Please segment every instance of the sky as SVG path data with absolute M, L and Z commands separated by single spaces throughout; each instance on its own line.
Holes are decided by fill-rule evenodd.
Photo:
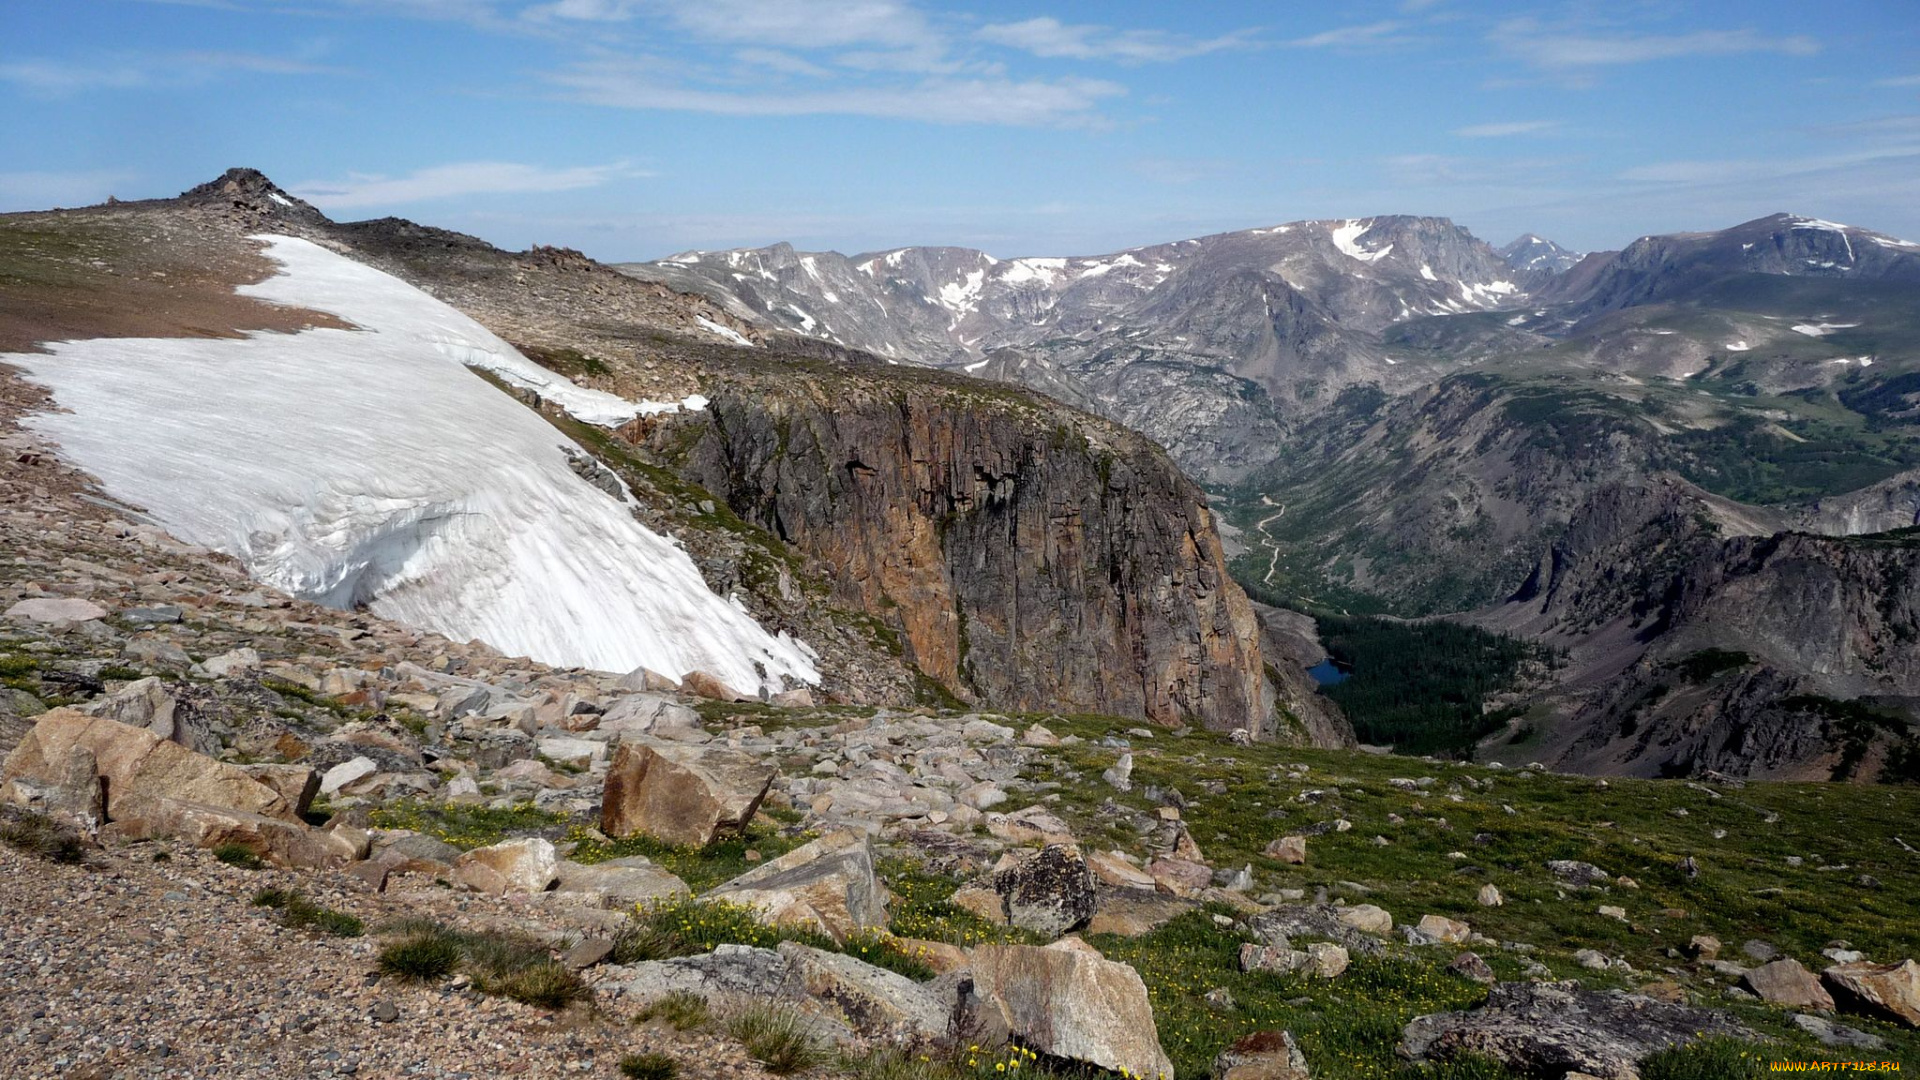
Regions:
M 916 244 L 961 244 L 1002 256 L 1087 254 L 1293 220 L 1403 213 L 1448 216 L 1496 245 L 1531 231 L 1580 251 L 1619 247 L 1644 234 L 1722 228 L 1781 209 L 1920 239 L 1920 8 L 1910 0 L 1502 3 L 1461 0 L 1032 3 L 844 0 L 0 0 L 0 211 L 172 195 L 236 165 L 254 166 L 339 220 L 396 215 L 477 235 L 508 248 L 555 243 L 610 261 L 777 242 L 853 253 Z

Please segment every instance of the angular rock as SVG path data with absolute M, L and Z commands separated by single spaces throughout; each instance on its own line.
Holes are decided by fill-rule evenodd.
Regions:
M 1393 924 L 1392 917 L 1387 911 L 1375 905 L 1367 904 L 1346 906 L 1339 911 L 1338 918 L 1345 925 L 1363 933 L 1379 936 L 1384 936 L 1392 932 Z
M 1211 1066 L 1211 1080 L 1309 1080 L 1310 1073 L 1307 1061 L 1290 1033 L 1285 1031 L 1260 1031 L 1242 1037 L 1217 1056 Z
M 754 906 L 769 923 L 804 926 L 824 933 L 841 942 L 856 930 L 886 927 L 889 897 L 885 887 L 875 875 L 870 840 L 865 833 L 840 832 L 819 838 L 720 885 L 707 894 L 704 899 L 723 899 Z
M 726 831 L 742 830 L 757 810 L 778 770 L 749 753 L 721 748 L 685 745 L 644 738 L 621 743 L 606 778 L 600 828 L 615 839 L 641 833 L 672 845 L 694 848 L 704 847 Z
M 1780 959 L 1749 970 L 1741 977 L 1740 986 L 1764 1001 L 1799 1008 L 1831 1012 L 1834 1008 L 1834 1001 L 1817 976 L 1794 959 Z
M 1129 889 L 1141 891 L 1153 891 L 1155 883 L 1151 875 L 1114 853 L 1095 853 L 1084 855 L 1088 866 L 1098 882 L 1117 889 Z
M 716 701 L 733 703 L 756 700 L 750 696 L 734 689 L 717 677 L 709 673 L 697 670 L 686 673 L 681 682 L 681 690 L 688 694 Z
M 457 880 L 479 892 L 501 895 L 511 892 L 540 893 L 547 891 L 557 880 L 560 860 L 552 843 L 542 838 L 520 838 L 465 852 L 455 860 L 453 867 Z
M 26 622 L 81 622 L 105 618 L 108 614 L 108 610 L 91 601 L 78 598 L 50 598 L 42 597 L 19 601 L 10 606 L 4 616 L 12 620 Z
M 1471 930 L 1468 924 L 1438 915 L 1429 914 L 1422 917 L 1412 932 L 1427 942 L 1446 943 L 1461 943 L 1467 941 L 1471 934 Z
M 203 661 L 200 666 L 207 675 L 214 678 L 227 678 L 256 671 L 261 667 L 262 659 L 257 651 L 248 646 L 231 650 Z
M 106 812 L 109 820 L 137 819 L 150 814 L 162 800 L 186 802 L 298 822 L 291 806 L 278 793 L 251 778 L 243 769 L 208 758 L 146 730 L 64 709 L 43 713 L 0 768 L 0 781 L 20 779 L 51 783 L 64 777 L 71 749 L 80 746 L 92 754 L 106 790 Z
M 556 892 L 593 897 L 602 908 L 626 909 L 647 901 L 691 896 L 691 891 L 682 879 L 642 857 L 636 856 L 587 865 L 566 861 L 560 862 L 556 870 Z
M 298 821 L 252 813 L 243 810 L 188 801 L 162 798 L 147 806 L 140 816 L 115 822 L 125 838 L 168 835 L 203 848 L 238 845 L 277 866 L 307 868 L 337 867 L 350 863 L 360 852 L 348 838 L 310 827 Z
M 1094 913 L 1096 904 L 1094 876 L 1077 848 L 1067 845 L 1050 845 L 993 874 L 990 885 L 1002 899 L 1009 924 L 1053 939 L 1085 925 Z
M 1552 860 L 1547 863 L 1547 867 L 1557 880 L 1564 884 L 1577 888 L 1586 888 L 1609 884 L 1613 879 L 1611 875 L 1593 864 L 1575 860 Z
M 1041 1053 L 1146 1077 L 1173 1076 L 1173 1066 L 1162 1048 L 1144 983 L 1131 967 L 1059 943 L 1045 948 L 1019 945 L 982 945 L 974 951 L 973 980 L 978 997 L 1004 1021 L 1007 1030 L 1021 1043 Z
M 1179 897 L 1191 896 L 1209 887 L 1212 881 L 1212 869 L 1202 863 L 1183 859 L 1162 857 L 1154 859 L 1147 868 L 1158 890 Z
M 622 993 L 644 1003 L 658 1000 L 676 992 L 692 993 L 712 1003 L 741 998 L 781 1000 L 797 996 L 790 982 L 792 971 L 786 958 L 774 950 L 724 943 L 708 953 L 632 965 L 625 980 L 618 984 Z
M 610 958 L 614 950 L 614 942 L 606 938 L 589 938 L 581 941 L 566 952 L 562 957 L 561 962 L 567 969 L 578 971 L 600 964 Z
M 1404 1031 L 1399 1053 L 1414 1061 L 1445 1060 L 1469 1053 L 1491 1057 L 1523 1075 L 1560 1076 L 1576 1071 L 1606 1080 L 1639 1080 L 1638 1061 L 1653 1052 L 1713 1035 L 1753 1041 L 1759 1037 L 1721 1012 L 1661 1002 L 1641 995 L 1583 990 L 1575 981 L 1534 983 L 1512 982 L 1495 984 L 1484 1007 L 1475 1010 L 1417 1017 Z
M 1304 865 L 1307 860 L 1307 838 L 1299 835 L 1290 835 L 1278 838 L 1267 845 L 1264 852 L 1267 857 L 1290 865 Z
M 371 757 L 359 756 L 333 766 L 319 779 L 319 793 L 332 795 L 359 781 L 376 774 L 379 770 L 379 765 Z
M 586 768 L 606 757 L 608 744 L 601 741 L 573 738 L 552 737 L 538 740 L 536 746 L 541 755 L 560 764 L 581 768 Z
M 305 816 L 320 788 L 320 775 L 307 766 L 283 764 L 251 764 L 240 766 L 250 777 L 281 795 L 296 816 Z
M 1485 960 L 1476 953 L 1470 951 L 1459 954 L 1449 965 L 1448 970 L 1454 974 L 1472 981 L 1490 985 L 1497 981 L 1495 974 Z
M 615 700 L 602 714 L 595 730 L 617 736 L 651 735 L 657 738 L 672 739 L 699 732 L 701 728 L 700 716 L 694 710 L 658 694 L 631 694 Z
M 1478 894 L 1477 900 L 1481 906 L 1490 907 L 1502 906 L 1505 898 L 1497 887 L 1490 883 L 1482 886 Z
M 1344 973 L 1350 965 L 1350 955 L 1347 949 L 1335 944 L 1315 942 L 1307 945 L 1306 950 L 1309 956 L 1308 970 L 1317 977 L 1332 979 Z
M 1822 977 L 1833 998 L 1846 1010 L 1902 1024 L 1909 1027 L 1920 1027 L 1920 964 L 1909 958 L 1899 963 L 1882 965 L 1864 961 L 1837 965 L 1825 969 Z
M 778 954 L 787 961 L 792 983 L 812 999 L 834 1005 L 852 1029 L 866 1037 L 904 1046 L 919 1046 L 947 1037 L 953 1010 L 936 989 L 844 954 L 829 952 L 791 941 L 780 944 Z
M 1838 1024 L 1824 1018 L 1808 1014 L 1795 1014 L 1790 1018 L 1794 1024 L 1828 1047 L 1873 1051 L 1882 1050 L 1885 1045 L 1884 1040 L 1872 1034 Z
M 1689 957 L 1705 963 L 1716 960 L 1723 945 L 1716 937 L 1708 935 L 1694 935 L 1690 939 L 1685 951 Z
M 986 821 L 989 834 L 1015 844 L 1041 843 L 1046 844 L 1070 844 L 1075 842 L 1069 825 L 1043 807 L 1035 805 L 1007 814 L 987 814 Z
M 18 806 L 53 818 L 91 835 L 107 822 L 105 783 L 99 775 L 96 759 L 88 746 L 69 746 L 61 758 L 37 777 L 21 776 L 0 782 L 0 804 Z
M 1101 898 L 1095 914 L 1087 925 L 1086 932 L 1091 935 L 1110 933 L 1127 937 L 1134 937 L 1146 934 L 1177 917 L 1196 908 L 1196 902 L 1159 895 L 1129 892 L 1122 894 L 1110 894 Z
M 1102 778 L 1110 785 L 1120 791 L 1124 792 L 1132 790 L 1130 778 L 1133 766 L 1133 756 L 1129 753 L 1122 753 L 1115 764 L 1102 773 Z

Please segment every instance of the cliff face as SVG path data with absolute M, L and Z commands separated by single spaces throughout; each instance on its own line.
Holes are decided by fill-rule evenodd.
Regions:
M 997 708 L 1099 711 L 1223 729 L 1258 726 L 1267 714 L 1256 623 L 1250 604 L 1229 578 L 1205 500 L 1160 451 L 1139 437 L 1020 393 L 980 389 L 929 372 L 884 379 L 798 376 L 782 379 L 777 390 L 756 380 L 714 385 L 705 412 L 635 424 L 629 435 L 695 482 L 723 496 L 733 510 L 828 566 L 834 600 L 871 612 L 897 630 L 910 662 L 958 696 Z

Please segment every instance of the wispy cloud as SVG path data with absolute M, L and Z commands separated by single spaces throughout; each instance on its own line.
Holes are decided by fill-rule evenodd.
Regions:
M 916 120 L 947 124 L 991 124 L 1025 126 L 1074 126 L 1096 123 L 1099 102 L 1126 93 L 1117 83 L 1092 79 L 1016 80 L 1004 77 L 932 78 L 905 85 L 876 85 L 801 92 L 764 92 L 710 89 L 673 81 L 644 63 L 601 60 L 548 76 L 576 100 L 617 108 L 678 110 L 740 116 L 783 116 L 833 114 Z
M 398 177 L 356 174 L 337 181 L 308 181 L 291 189 L 301 197 L 326 209 L 349 209 L 373 206 L 401 205 L 469 195 L 549 193 L 597 187 L 617 179 L 649 175 L 624 163 L 557 169 L 525 164 L 500 162 L 468 162 L 431 167 Z
M 1174 186 L 1185 185 L 1222 175 L 1232 169 L 1232 163 L 1222 159 L 1203 158 L 1145 157 L 1129 163 L 1130 170 L 1152 182 Z
M 1583 70 L 1691 57 L 1768 53 L 1802 56 L 1819 52 L 1819 42 L 1806 35 L 1771 37 L 1750 29 L 1724 30 L 1702 30 L 1679 34 L 1610 33 L 1549 26 L 1533 18 L 1504 21 L 1491 32 L 1489 40 L 1505 54 L 1533 68 L 1551 71 Z
M 1290 40 L 1286 44 L 1294 47 L 1308 48 L 1353 49 L 1403 44 L 1410 40 L 1401 33 L 1409 25 L 1401 21 L 1388 20 L 1366 24 L 1335 28 L 1315 34 Z
M 1897 88 L 1920 87 L 1920 74 L 1879 79 L 1873 83 L 1876 87 L 1889 88 Z
M 0 62 L 0 79 L 36 96 L 57 97 L 95 91 L 201 84 L 231 73 L 292 76 L 347 74 L 347 69 L 314 63 L 303 59 L 249 53 L 204 51 L 161 54 L 125 54 L 85 60 L 38 58 Z
M 1551 130 L 1559 126 L 1559 121 L 1517 121 L 1515 122 L 1501 122 L 1472 125 L 1452 130 L 1453 135 L 1468 138 L 1497 138 L 1539 133 Z
M 1028 52 L 1038 57 L 1083 60 L 1113 60 L 1125 63 L 1172 62 L 1225 50 L 1255 47 L 1254 31 L 1246 28 L 1213 38 L 1199 39 L 1146 30 L 1120 30 L 1092 24 L 1067 24 L 1051 17 L 1038 17 L 1019 22 L 985 25 L 975 34 L 980 40 Z

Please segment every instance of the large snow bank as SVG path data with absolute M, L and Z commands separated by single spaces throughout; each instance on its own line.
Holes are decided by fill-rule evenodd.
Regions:
M 588 415 L 618 413 L 621 408 L 534 366 L 470 318 L 397 279 L 297 238 L 266 236 L 267 252 L 284 270 L 242 294 L 336 314 L 358 328 L 251 334 L 242 339 L 105 339 L 55 344 L 50 353 L 4 357 L 52 390 L 62 412 L 38 413 L 27 420 L 118 498 L 144 506 L 175 535 L 239 557 L 256 577 L 284 591 L 336 607 L 366 605 L 378 615 L 554 664 L 624 672 L 640 665 L 674 675 L 705 669 L 741 689 L 819 678 L 805 645 L 766 633 L 743 609 L 709 591 L 687 553 L 635 521 L 626 503 L 591 486 L 568 468 L 568 441 L 546 422 L 463 367 L 467 363 L 539 378 L 542 393 Z

